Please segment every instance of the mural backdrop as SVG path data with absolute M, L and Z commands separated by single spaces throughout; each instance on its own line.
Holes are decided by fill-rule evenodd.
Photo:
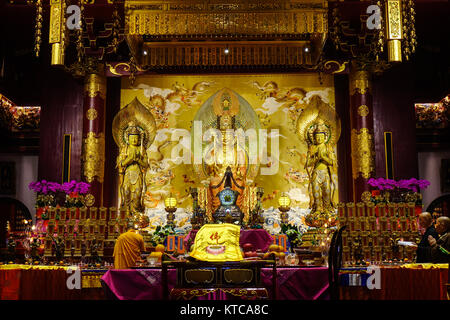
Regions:
M 138 77 L 133 86 L 123 77 L 121 95 L 121 109 L 137 98 L 153 114 L 157 129 L 154 141 L 147 150 L 149 166 L 145 175 L 145 186 L 144 205 L 153 227 L 165 222 L 164 200 L 171 192 L 178 200 L 176 216 L 177 227 L 181 231 L 190 227 L 189 221 L 192 204 L 192 200 L 189 194 L 189 187 L 208 187 L 212 176 L 221 174 L 221 169 L 214 162 L 207 167 L 204 163 L 201 167 L 193 165 L 193 154 L 185 153 L 194 143 L 194 120 L 202 121 L 202 134 L 209 128 L 219 128 L 227 125 L 225 115 L 235 115 L 235 121 L 229 127 L 235 129 L 255 128 L 260 142 L 261 129 L 267 132 L 267 145 L 264 149 L 259 142 L 258 149 L 267 152 L 267 157 L 259 158 L 258 164 L 253 166 L 249 165 L 248 148 L 244 148 L 245 167 L 242 182 L 264 188 L 263 206 L 265 210 L 266 228 L 277 231 L 279 227 L 277 204 L 278 197 L 284 192 L 290 196 L 292 209 L 289 214 L 291 222 L 301 226 L 303 217 L 308 211 L 309 202 L 308 189 L 308 175 L 304 168 L 307 151 L 306 141 L 296 133 L 296 125 L 299 115 L 315 101 L 320 101 L 334 110 L 335 104 L 333 81 L 331 76 L 325 76 L 321 85 L 317 74 L 305 75 L 283 75 L 277 74 L 255 75 L 189 75 L 179 76 L 155 75 Z M 213 143 L 202 141 L 203 154 L 214 147 Z M 334 167 L 333 177 L 337 184 L 337 171 Z M 191 134 L 190 138 L 186 137 L 187 132 Z M 334 200 L 338 201 L 337 191 Z M 279 147 L 275 148 L 277 138 Z M 238 167 L 234 173 L 240 172 Z

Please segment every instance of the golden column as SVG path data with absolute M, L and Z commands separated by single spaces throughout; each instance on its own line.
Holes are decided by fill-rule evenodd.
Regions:
M 387 0 L 385 3 L 385 9 L 386 33 L 388 52 L 388 58 L 389 62 L 402 62 L 402 29 L 402 0 Z
M 52 46 L 51 57 L 51 65 L 59 66 L 64 65 L 65 50 L 66 44 L 66 37 L 67 33 L 65 13 L 66 11 L 66 0 L 50 0 L 50 14 L 49 37 L 49 42 Z
M 82 179 L 91 184 L 91 193 L 95 198 L 95 202 L 92 206 L 99 207 L 103 206 L 103 189 L 105 156 L 105 109 L 106 79 L 104 73 L 104 66 L 99 64 L 97 68 L 91 69 L 85 78 L 84 96 L 83 105 L 83 135 L 82 158 Z
M 375 175 L 375 165 L 373 114 L 373 105 L 371 89 L 370 71 L 358 69 L 354 63 L 350 73 L 350 111 L 351 133 L 351 147 L 352 165 L 353 187 L 353 198 L 355 202 L 364 201 L 370 195 L 367 180 Z

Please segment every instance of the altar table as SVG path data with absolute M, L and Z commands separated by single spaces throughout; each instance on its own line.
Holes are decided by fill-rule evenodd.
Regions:
M 340 298 L 344 300 L 447 300 L 447 294 L 446 284 L 448 283 L 448 264 L 407 264 L 409 265 L 381 267 L 381 288 L 370 290 L 366 287 L 367 274 L 365 268 L 341 270 L 341 277 Z M 359 285 L 349 285 L 347 274 L 351 273 L 355 274 L 359 273 L 362 281 Z
M 112 294 L 112 297 L 122 300 L 160 300 L 163 298 L 162 293 L 162 288 L 161 269 L 156 268 L 150 269 L 109 270 L 102 278 L 107 291 Z M 325 300 L 329 299 L 328 286 L 328 268 L 322 267 L 305 268 L 291 267 L 281 267 L 277 269 L 277 298 L 281 300 Z M 261 268 L 261 274 L 262 284 L 266 287 L 269 292 L 269 297 L 272 296 L 271 288 L 272 284 L 272 268 Z M 168 285 L 170 290 L 175 286 L 176 280 L 176 269 L 168 269 Z
M 14 264 L 12 265 L 0 265 L 0 300 L 101 300 L 105 299 L 104 292 L 99 281 L 99 276 L 104 274 L 107 270 L 82 270 L 81 289 L 68 289 L 66 283 L 70 274 L 67 273 L 67 267 L 61 266 L 35 266 Z

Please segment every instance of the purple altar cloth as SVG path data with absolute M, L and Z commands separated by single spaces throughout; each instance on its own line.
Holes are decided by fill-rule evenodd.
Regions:
M 273 243 L 273 239 L 271 235 L 264 229 L 250 229 L 246 230 L 240 230 L 240 237 L 239 241 L 242 248 L 244 244 L 249 243 L 253 244 L 255 250 L 260 249 L 264 252 L 266 252 L 271 244 Z
M 325 267 L 316 267 L 312 268 L 277 268 L 277 300 L 325 300 L 329 299 L 328 286 L 328 269 Z M 163 299 L 162 292 L 161 269 L 133 269 L 121 270 L 111 269 L 102 278 L 103 282 L 116 297 L 121 300 L 159 300 Z M 263 268 L 261 272 L 262 284 L 267 287 L 271 298 L 272 273 L 272 269 L 268 268 Z M 168 277 L 169 291 L 175 286 L 176 280 L 176 269 L 168 269 Z

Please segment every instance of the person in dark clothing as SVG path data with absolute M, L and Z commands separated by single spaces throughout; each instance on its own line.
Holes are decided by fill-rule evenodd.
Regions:
M 433 263 L 450 263 L 450 218 L 445 216 L 437 218 L 436 225 L 436 230 L 440 236 L 438 240 L 437 240 L 430 236 L 428 240 L 431 247 L 430 251 L 431 257 Z
M 419 224 L 425 231 L 420 242 L 417 247 L 417 256 L 416 263 L 427 263 L 432 261 L 431 256 L 430 245 L 428 240 L 430 236 L 436 240 L 439 238 L 438 234 L 435 229 L 432 223 L 432 215 L 428 212 L 424 212 L 419 215 Z

